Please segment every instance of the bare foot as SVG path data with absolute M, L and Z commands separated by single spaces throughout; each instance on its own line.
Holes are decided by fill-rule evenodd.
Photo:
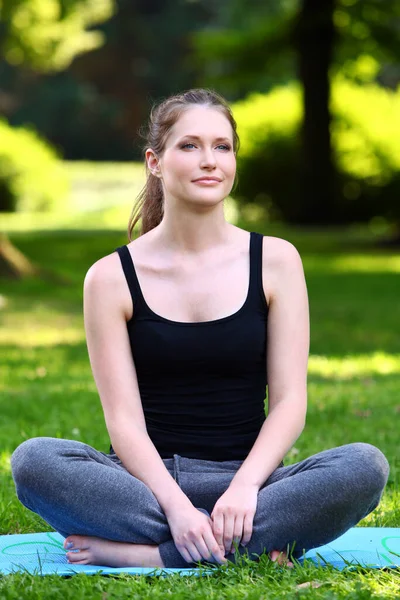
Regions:
M 64 547 L 67 551 L 66 555 L 69 563 L 79 565 L 87 564 L 114 567 L 164 567 L 157 545 L 146 545 L 116 542 L 95 537 L 72 535 L 65 539 L 64 543 Z
M 293 565 L 294 566 L 292 562 L 288 560 L 288 557 L 286 552 L 276 550 L 272 550 L 269 554 L 270 559 L 274 562 L 277 562 L 279 565 L 283 566 L 287 566 L 289 568 L 293 568 Z

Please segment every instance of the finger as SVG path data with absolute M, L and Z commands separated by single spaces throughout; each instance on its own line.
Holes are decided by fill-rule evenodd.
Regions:
M 196 562 L 200 561 L 204 558 L 203 557 L 201 553 L 197 547 L 197 543 L 187 541 L 186 544 L 186 548 L 191 558 L 191 562 Z
M 196 547 L 192 541 L 186 540 L 185 545 L 181 544 L 175 544 L 178 550 L 186 562 L 190 563 L 192 562 L 196 562 L 202 559 Z
M 181 555 L 186 562 L 189 563 L 193 562 L 193 560 L 191 556 L 185 547 L 180 547 L 176 546 Z
M 217 542 L 219 547 L 221 548 L 221 552 L 225 551 L 223 542 L 224 520 L 223 513 L 213 516 L 212 528 L 213 534 Z
M 223 540 L 226 553 L 231 551 L 233 535 L 234 530 L 235 518 L 234 516 L 224 514 L 224 529 Z
M 219 546 L 217 541 L 210 526 L 210 530 L 204 533 L 203 535 L 205 543 L 211 554 L 214 559 L 219 563 L 223 563 L 228 562 L 224 555 L 224 550 Z
M 253 525 L 253 521 L 254 517 L 250 514 L 246 514 L 244 519 L 243 526 L 243 531 L 242 542 L 241 540 L 242 545 L 247 545 L 250 540 L 252 535 Z
M 233 537 L 231 549 L 231 553 L 234 553 L 236 549 L 234 545 L 238 546 L 243 536 L 243 518 L 236 517 L 235 521 Z
M 208 544 L 206 542 L 204 538 L 206 534 L 203 534 L 203 537 L 199 538 L 194 541 L 194 545 L 195 545 L 197 550 L 201 557 L 200 560 L 210 560 L 213 556 Z

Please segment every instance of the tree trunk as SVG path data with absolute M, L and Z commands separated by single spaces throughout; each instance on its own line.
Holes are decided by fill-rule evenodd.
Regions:
M 54 272 L 34 264 L 19 250 L 13 245 L 5 234 L 0 234 L 0 278 L 17 279 L 21 279 L 29 277 L 38 277 L 51 283 L 59 285 L 69 285 L 72 283 L 69 277 L 64 275 L 60 275 Z
M 10 241 L 4 234 L 0 234 L 0 277 L 3 277 L 15 279 L 20 279 L 26 277 L 31 277 L 36 275 L 39 273 L 39 269 L 28 260 Z
M 294 31 L 294 41 L 298 55 L 298 64 L 299 76 L 303 89 L 304 116 L 301 131 L 301 173 L 300 192 L 303 196 L 303 201 L 298 204 L 303 208 L 296 221 L 313 224 L 327 224 L 335 221 L 335 199 L 336 195 L 335 172 L 333 164 L 330 131 L 331 118 L 329 108 L 330 92 L 329 69 L 331 65 L 335 35 L 333 16 L 335 0 L 303 0 Z

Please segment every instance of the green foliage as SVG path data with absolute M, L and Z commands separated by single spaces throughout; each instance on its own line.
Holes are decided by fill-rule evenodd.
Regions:
M 339 67 L 346 61 L 350 62 L 365 54 L 371 55 L 385 69 L 388 63 L 398 61 L 399 56 L 398 33 L 398 21 L 400 17 L 400 0 L 392 0 L 389 5 L 378 0 L 337 0 L 333 16 L 338 42 L 334 60 Z
M 209 25 L 200 29 L 192 35 L 193 46 L 196 51 L 196 61 L 202 75 L 200 81 L 202 85 L 216 88 L 232 100 L 242 97 L 251 90 L 264 91 L 275 85 L 284 83 L 295 76 L 295 57 L 294 50 L 291 46 L 291 29 L 298 10 L 298 0 L 285 0 L 285 2 L 275 2 L 271 0 L 222 0 L 214 5 L 214 13 Z
M 112 16 L 115 6 L 114 0 L 0 0 L 0 23 L 1 31 L 0 52 L 8 63 L 17 66 L 28 66 L 39 71 L 58 71 L 67 67 L 76 55 L 101 46 L 104 37 L 97 31 L 86 31 L 87 28 L 103 22 Z M 55 207 L 67 189 L 67 177 L 57 157 L 57 153 L 33 131 L 22 128 L 13 129 L 4 121 L 0 121 L 0 211 L 25 210 L 47 210 Z
M 104 41 L 103 35 L 98 31 L 87 31 L 87 28 L 99 24 L 111 17 L 115 9 L 115 0 L 0 0 L 0 21 L 4 33 L 1 51 L 7 61 L 13 65 L 29 64 L 38 71 L 57 71 L 63 69 L 69 65 L 75 56 L 101 46 Z
M 396 91 L 385 89 L 371 83 L 361 86 L 337 75 L 333 80 L 331 105 L 333 116 L 331 131 L 340 187 L 337 199 L 338 220 L 367 219 L 377 214 L 394 218 L 398 214 L 397 201 L 400 191 L 400 88 Z M 285 218 L 295 221 L 302 208 L 299 202 L 295 202 L 300 168 L 300 152 L 299 131 L 301 120 L 301 92 L 297 84 L 277 88 L 268 94 L 254 94 L 232 106 L 242 143 L 239 155 L 239 184 L 236 196 L 244 201 L 261 203 L 273 214 L 279 213 Z
M 68 189 L 68 178 L 65 170 L 55 151 L 32 130 L 21 128 L 11 128 L 5 120 L 0 120 L 0 211 L 42 211 L 56 208 L 58 203 L 62 200 Z
M 275 85 L 296 77 L 298 55 L 296 50 L 294 33 L 300 12 L 304 3 L 299 0 L 286 0 L 282 2 L 251 0 L 221 0 L 215 4 L 213 18 L 210 25 L 199 30 L 192 37 L 202 75 L 201 84 L 207 86 L 216 86 L 220 92 L 232 99 L 242 97 L 252 90 L 265 92 Z M 333 15 L 335 31 L 335 46 L 332 68 L 350 79 L 357 78 L 355 67 L 360 57 L 367 55 L 376 62 L 381 79 L 390 85 L 393 76 L 398 79 L 398 72 L 393 74 L 399 59 L 398 26 L 400 15 L 400 0 L 393 0 L 389 3 L 373 0 L 336 0 Z
M 400 172 L 400 86 L 396 92 L 382 88 L 374 84 L 359 86 L 346 81 L 341 78 L 337 78 L 332 88 L 332 109 L 336 120 L 332 129 L 333 144 L 337 149 L 339 165 L 341 169 L 358 179 L 366 179 L 377 185 L 384 185 L 389 182 L 396 172 Z

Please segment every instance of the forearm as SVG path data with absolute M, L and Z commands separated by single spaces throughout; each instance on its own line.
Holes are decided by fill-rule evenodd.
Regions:
M 304 427 L 306 410 L 305 403 L 301 403 L 292 398 L 287 398 L 279 403 L 269 414 L 262 426 L 259 434 L 251 450 L 233 479 L 230 485 L 253 485 L 260 488 L 279 464 L 300 435 Z
M 158 452 L 146 431 L 141 428 L 119 422 L 108 428 L 114 450 L 129 472 L 148 486 L 155 496 L 167 517 L 171 512 L 192 504 L 166 468 Z

